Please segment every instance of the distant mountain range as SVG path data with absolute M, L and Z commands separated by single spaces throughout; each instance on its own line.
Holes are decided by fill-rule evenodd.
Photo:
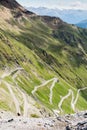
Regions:
M 59 9 L 50 9 L 43 7 L 33 8 L 35 7 L 27 7 L 27 9 L 31 11 L 36 13 L 37 14 L 41 15 L 54 16 L 59 17 L 64 21 L 68 23 L 75 24 L 80 23 L 78 22 L 82 21 L 87 18 L 87 10 L 80 10 L 66 9 L 61 10 Z
M 85 20 L 84 20 L 76 24 L 76 26 L 83 28 L 87 28 L 87 19 Z

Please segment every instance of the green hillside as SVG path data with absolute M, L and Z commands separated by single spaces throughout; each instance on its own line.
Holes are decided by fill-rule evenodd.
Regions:
M 41 111 L 43 114 L 43 107 L 45 112 L 52 114 L 52 112 L 57 113 L 63 114 L 68 113 L 72 113 L 78 111 L 87 109 L 87 50 L 87 29 L 81 29 L 63 22 L 63 21 L 58 18 L 52 17 L 48 17 L 44 16 L 42 17 L 27 11 L 14 1 L 15 7 L 14 9 L 10 0 L 7 5 L 6 0 L 0 2 L 0 108 L 5 110 L 9 110 L 13 112 L 22 114 L 26 116 L 37 117 L 41 116 Z M 31 107 L 32 111 L 30 112 Z

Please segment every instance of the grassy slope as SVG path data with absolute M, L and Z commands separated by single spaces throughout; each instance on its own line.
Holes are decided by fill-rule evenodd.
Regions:
M 9 70 L 11 68 L 16 68 L 14 67 L 19 66 L 23 67 L 25 72 L 21 73 L 16 79 L 18 83 L 18 85 L 24 89 L 28 94 L 32 96 L 31 93 L 35 86 L 37 86 L 41 84 L 44 79 L 46 81 L 52 78 L 56 77 L 60 80 L 58 84 L 57 82 L 53 90 L 53 103 L 54 104 L 50 105 L 49 100 L 49 90 L 50 84 L 41 88 L 37 90 L 36 95 L 40 102 L 47 107 L 51 109 L 58 109 L 58 104 L 60 100 L 60 96 L 64 96 L 68 93 L 68 89 L 72 89 L 74 91 L 75 97 L 77 92 L 77 88 L 85 87 L 87 84 L 87 66 L 86 68 L 87 60 L 87 54 L 86 56 L 87 48 L 87 40 L 86 38 L 87 30 L 77 29 L 70 25 L 64 25 L 59 27 L 58 30 L 55 30 L 47 25 L 47 24 L 43 22 L 42 23 L 40 19 L 29 18 L 29 20 L 24 19 L 26 18 L 21 18 L 21 20 L 19 21 L 13 19 L 9 20 L 13 28 L 17 26 L 18 31 L 15 31 L 8 28 L 8 23 L 5 23 L 7 27 L 5 29 L 0 29 L 0 69 L 1 73 L 3 73 L 5 68 L 9 66 Z M 87 101 L 86 103 L 87 97 L 87 92 L 86 90 L 82 93 L 81 91 L 79 98 L 77 105 L 76 104 L 77 109 L 82 110 L 87 108 Z M 71 98 L 69 98 L 63 103 L 62 107 L 64 111 L 64 113 L 69 113 L 73 112 L 71 108 L 70 103 Z M 5 99 L 0 101 L 0 107 L 4 109 L 10 109 L 13 111 L 8 105 Z M 9 82 L 13 82 L 11 76 L 6 79 Z M 82 48 L 78 47 L 79 43 Z M 0 87 L 3 88 L 3 86 L 1 83 Z M 2 25 L 0 25 L 1 27 L 2 28 Z M 19 81 L 21 80 L 22 82 Z

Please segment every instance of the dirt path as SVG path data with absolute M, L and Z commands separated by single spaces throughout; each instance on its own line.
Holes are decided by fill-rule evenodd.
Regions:
M 21 94 L 23 98 L 24 104 L 24 111 L 23 116 L 26 117 L 28 116 L 29 105 L 27 96 L 22 90 L 17 87 L 18 90 Z
M 9 71 L 5 72 L 4 71 L 4 75 L 3 73 L 0 79 L 0 83 L 3 82 L 7 87 L 13 99 L 16 109 L 16 113 L 21 113 L 20 109 L 20 105 L 17 98 L 16 97 L 12 89 L 13 86 L 8 83 L 5 81 L 4 80 L 5 77 L 9 76 L 16 71 L 22 70 L 24 69 L 19 67 L 15 69 L 10 71 L 9 73 Z
M 25 118 L 26 116 L 27 118 L 28 114 L 29 105 L 27 96 L 24 91 L 20 88 L 19 87 L 15 79 L 20 72 L 19 69 L 13 76 L 12 78 L 14 82 L 15 83 L 18 90 L 21 94 L 23 98 L 24 104 L 24 113 L 23 114 Z
M 50 90 L 49 101 L 51 105 L 52 103 L 53 91 L 54 86 L 55 88 L 55 84 L 58 80 L 58 78 L 53 78 L 51 79 L 47 81 L 46 81 L 40 85 L 39 86 L 35 86 L 34 90 L 31 92 L 34 97 L 35 92 L 39 89 L 38 88 L 42 87 L 46 85 L 52 81 L 53 81 L 52 85 L 50 86 Z
M 86 90 L 87 88 L 87 87 L 79 89 L 78 88 L 77 94 L 75 100 L 73 97 L 73 92 L 72 95 L 72 100 L 71 105 L 74 112 L 76 111 L 76 108 L 75 107 L 78 100 L 80 91 Z
M 14 101 L 14 102 L 16 109 L 16 113 L 21 113 L 20 109 L 20 105 L 12 89 L 12 85 L 11 85 L 5 81 L 4 82 L 4 83 L 7 87 Z
M 33 92 L 31 92 L 33 96 L 35 93 L 38 89 L 38 88 L 42 87 L 46 85 L 54 79 L 49 79 L 51 80 L 46 81 L 40 85 L 39 86 L 35 86 L 34 88 L 35 89 L 31 91 Z
M 58 80 L 58 78 L 54 78 L 53 81 L 53 82 L 50 88 L 50 97 L 49 95 L 50 100 L 49 98 L 50 104 L 54 103 L 52 102 L 53 94 L 53 88 L 54 88 L 56 83 Z
M 21 89 L 17 83 L 16 78 L 20 72 L 22 69 L 23 71 L 23 68 L 17 67 L 17 68 L 12 70 L 9 72 L 10 71 L 5 71 L 0 78 L 0 84 L 1 84 L 3 80 L 3 82 L 7 87 L 12 97 L 16 108 L 16 112 L 19 113 L 21 113 L 20 108 L 20 104 L 17 98 L 16 97 L 15 93 L 13 91 L 13 86 L 7 82 L 5 81 L 4 80 L 5 77 L 12 75 L 12 78 L 14 82 L 16 87 L 21 94 L 23 99 L 24 104 L 23 109 L 24 107 L 24 111 L 23 115 L 26 117 L 27 117 L 29 109 L 28 95 L 24 92 L 25 91 Z M 62 105 L 65 100 L 71 95 L 72 96 L 71 103 L 71 107 L 74 112 L 76 112 L 76 108 L 75 107 L 78 100 L 80 91 L 85 91 L 83 90 L 87 89 L 87 87 L 83 87 L 85 88 L 78 89 L 76 97 L 75 96 L 73 90 L 69 89 L 69 90 L 68 94 L 61 98 L 60 103 L 59 101 L 58 107 L 60 112 L 63 112 Z M 58 78 L 53 78 L 51 79 L 47 81 L 46 81 L 40 85 L 39 86 L 35 86 L 31 93 L 32 93 L 33 96 L 35 96 L 35 92 L 41 87 L 45 86 L 49 83 L 52 82 L 52 86 L 51 84 L 50 89 L 49 100 L 50 104 L 54 103 L 52 102 L 53 96 L 53 89 L 55 86 L 56 82 L 58 82 Z M 14 88 L 15 90 L 15 87 Z
M 74 101 L 75 99 L 73 91 L 71 91 L 72 98 L 71 103 L 71 107 L 73 110 L 74 111 L 75 110 L 75 106 Z
M 66 100 L 71 94 L 72 98 L 71 103 L 71 107 L 74 112 L 76 112 L 76 108 L 75 107 L 78 100 L 80 91 L 82 91 L 86 89 L 87 89 L 87 87 L 80 89 L 77 91 L 76 99 L 74 96 L 74 92 L 70 89 L 68 94 L 66 96 L 62 97 L 62 98 L 59 103 L 58 106 L 58 107 L 61 113 L 62 111 L 63 113 L 62 106 L 62 105 L 65 99 Z
M 70 89 L 67 95 L 61 98 L 60 103 L 59 101 L 58 107 L 61 113 L 62 111 L 63 113 L 62 105 L 64 101 L 65 100 L 71 95 L 72 91 L 71 89 Z
M 24 69 L 20 67 L 16 67 L 18 68 L 11 70 L 10 72 L 8 71 L 3 73 L 5 74 L 2 74 L 1 79 L 5 79 L 4 78 L 9 76 L 14 72 L 19 70 L 23 70 Z

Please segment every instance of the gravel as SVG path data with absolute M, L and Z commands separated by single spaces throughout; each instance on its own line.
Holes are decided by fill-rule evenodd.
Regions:
M 70 115 L 60 116 L 56 117 L 44 118 L 28 118 L 20 116 L 16 116 L 13 114 L 9 112 L 3 111 L 4 112 L 0 112 L 0 130 L 87 130 L 87 112 L 81 112 Z

